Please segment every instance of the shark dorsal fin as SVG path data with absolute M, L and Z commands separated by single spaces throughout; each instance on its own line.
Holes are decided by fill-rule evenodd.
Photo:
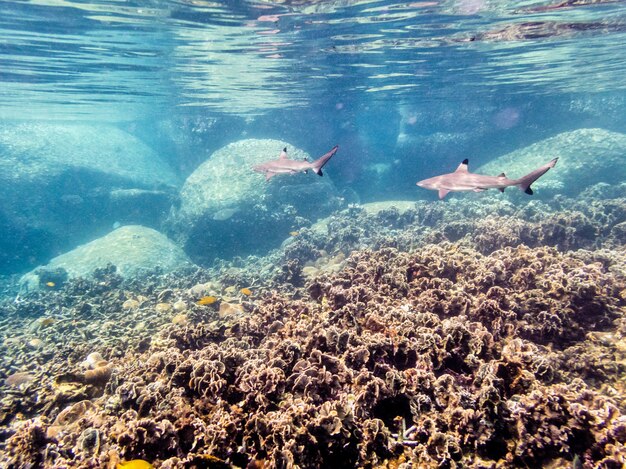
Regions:
M 506 176 L 504 172 L 503 172 L 497 177 L 506 178 Z
M 287 159 L 288 157 L 287 153 L 287 149 L 285 146 L 281 152 L 279 158 L 280 159 Z
M 468 172 L 468 159 L 464 159 L 461 163 L 457 168 L 455 172 Z

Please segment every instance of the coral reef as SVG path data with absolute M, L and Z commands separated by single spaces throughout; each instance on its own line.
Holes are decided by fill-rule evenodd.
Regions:
M 531 247 L 553 246 L 562 251 L 571 251 L 579 249 L 620 248 L 626 241 L 623 231 L 626 220 L 626 201 L 623 193 L 614 193 L 605 185 L 598 185 L 596 189 L 607 196 L 587 201 L 556 196 L 549 204 L 538 199 L 523 199 L 514 203 L 500 195 L 478 195 L 479 200 L 451 199 L 442 204 L 422 202 L 411 203 L 410 208 L 405 200 L 354 206 L 317 222 L 308 229 L 301 230 L 300 235 L 289 243 L 289 249 L 299 254 L 298 260 L 316 262 L 325 252 L 335 256 L 339 250 L 346 254 L 356 249 L 394 247 L 404 251 L 409 251 L 427 244 L 445 241 L 455 242 L 485 254 L 507 247 L 523 245 Z
M 114 271 L 103 271 L 97 281 L 69 280 L 60 290 L 36 293 L 9 306 L 6 324 L 18 317 L 32 317 L 30 325 L 18 334 L 3 328 L 2 370 L 12 370 L 2 390 L 0 463 L 12 467 L 33 464 L 45 467 L 111 467 L 121 461 L 141 459 L 160 467 L 483 467 L 556 466 L 622 467 L 626 460 L 626 394 L 622 377 L 626 370 L 626 275 L 613 250 L 562 252 L 552 247 L 509 247 L 484 255 L 460 242 L 421 246 L 408 253 L 389 246 L 332 256 L 305 245 L 298 253 L 310 252 L 314 269 L 299 286 L 281 287 L 280 267 L 262 282 L 247 270 L 226 264 L 213 272 L 189 269 L 183 275 L 165 274 L 128 282 L 118 280 Z M 286 245 L 280 256 L 285 261 L 302 237 L 310 244 L 314 236 L 304 233 Z M 87 379 L 88 372 L 105 369 L 102 379 Z M 215 295 L 215 303 L 197 304 L 203 295 Z M 399 214 L 389 208 L 381 216 L 396 220 Z M 34 337 L 42 341 L 41 347 L 28 345 Z M 410 208 L 401 216 L 416 217 Z M 10 378 L 24 372 L 27 379 Z M 264 264 L 257 257 L 249 265 Z M 186 321 L 173 320 L 184 313 Z
M 614 468 L 626 465 L 626 237 L 626 205 L 619 187 L 601 184 L 585 189 L 590 198 L 509 199 L 505 193 L 448 200 L 445 204 L 390 202 L 351 206 L 311 225 L 303 219 L 277 250 L 263 257 L 235 257 L 204 268 L 191 265 L 174 270 L 158 268 L 128 277 L 112 264 L 100 265 L 87 277 L 65 277 L 62 270 L 42 270 L 36 291 L 18 291 L 16 278 L 0 284 L 4 296 L 0 326 L 0 465 L 8 467 L 113 467 L 125 461 L 143 460 L 159 468 L 200 467 L 556 467 L 573 466 Z

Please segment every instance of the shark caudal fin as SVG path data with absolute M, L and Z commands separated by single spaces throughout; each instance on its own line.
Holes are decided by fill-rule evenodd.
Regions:
M 553 168 L 558 160 L 558 158 L 555 158 L 548 163 L 517 180 L 515 185 L 528 195 L 532 195 L 533 191 L 530 186 L 534 182 L 543 175 L 550 169 Z
M 338 144 L 328 152 L 313 162 L 311 163 L 313 171 L 320 176 L 323 176 L 322 168 L 332 157 L 336 153 L 338 149 Z

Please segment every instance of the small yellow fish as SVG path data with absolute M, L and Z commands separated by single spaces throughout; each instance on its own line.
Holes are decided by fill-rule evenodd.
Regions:
M 46 283 L 46 286 L 51 288 L 56 286 L 55 282 L 50 281 Z
M 197 301 L 197 304 L 202 305 L 210 305 L 216 302 L 217 301 L 217 297 L 213 296 L 204 296 Z
M 290 231 L 289 234 L 290 236 L 295 237 L 299 235 L 300 234 L 299 231 Z
M 55 321 L 55 319 L 51 317 L 47 317 L 45 318 L 41 318 L 40 323 L 40 327 L 44 328 L 49 326 L 53 324 Z
M 153 465 L 144 460 L 138 459 L 133 460 L 119 463 L 116 465 L 116 469 L 152 469 Z
M 240 293 L 246 296 L 248 296 L 252 295 L 253 291 L 246 287 L 240 289 Z

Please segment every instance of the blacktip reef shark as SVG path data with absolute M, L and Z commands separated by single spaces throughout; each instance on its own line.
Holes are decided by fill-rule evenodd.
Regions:
M 288 158 L 287 152 L 287 148 L 283 149 L 278 159 L 265 162 L 253 167 L 253 171 L 265 174 L 266 181 L 268 181 L 274 176 L 278 174 L 294 174 L 300 172 L 307 172 L 311 170 L 320 176 L 323 176 L 322 168 L 334 155 L 338 149 L 338 144 L 328 152 L 313 162 L 309 162 L 306 160 L 293 160 Z
M 503 172 L 498 176 L 486 176 L 468 172 L 468 158 L 463 161 L 454 172 L 437 176 L 417 182 L 417 186 L 438 191 L 439 198 L 442 199 L 450 192 L 465 191 L 481 192 L 488 189 L 498 189 L 503 193 L 506 187 L 516 186 L 527 194 L 532 195 L 533 191 L 530 186 L 534 182 L 556 164 L 558 158 L 554 158 L 548 163 L 526 175 L 518 179 L 509 179 Z

